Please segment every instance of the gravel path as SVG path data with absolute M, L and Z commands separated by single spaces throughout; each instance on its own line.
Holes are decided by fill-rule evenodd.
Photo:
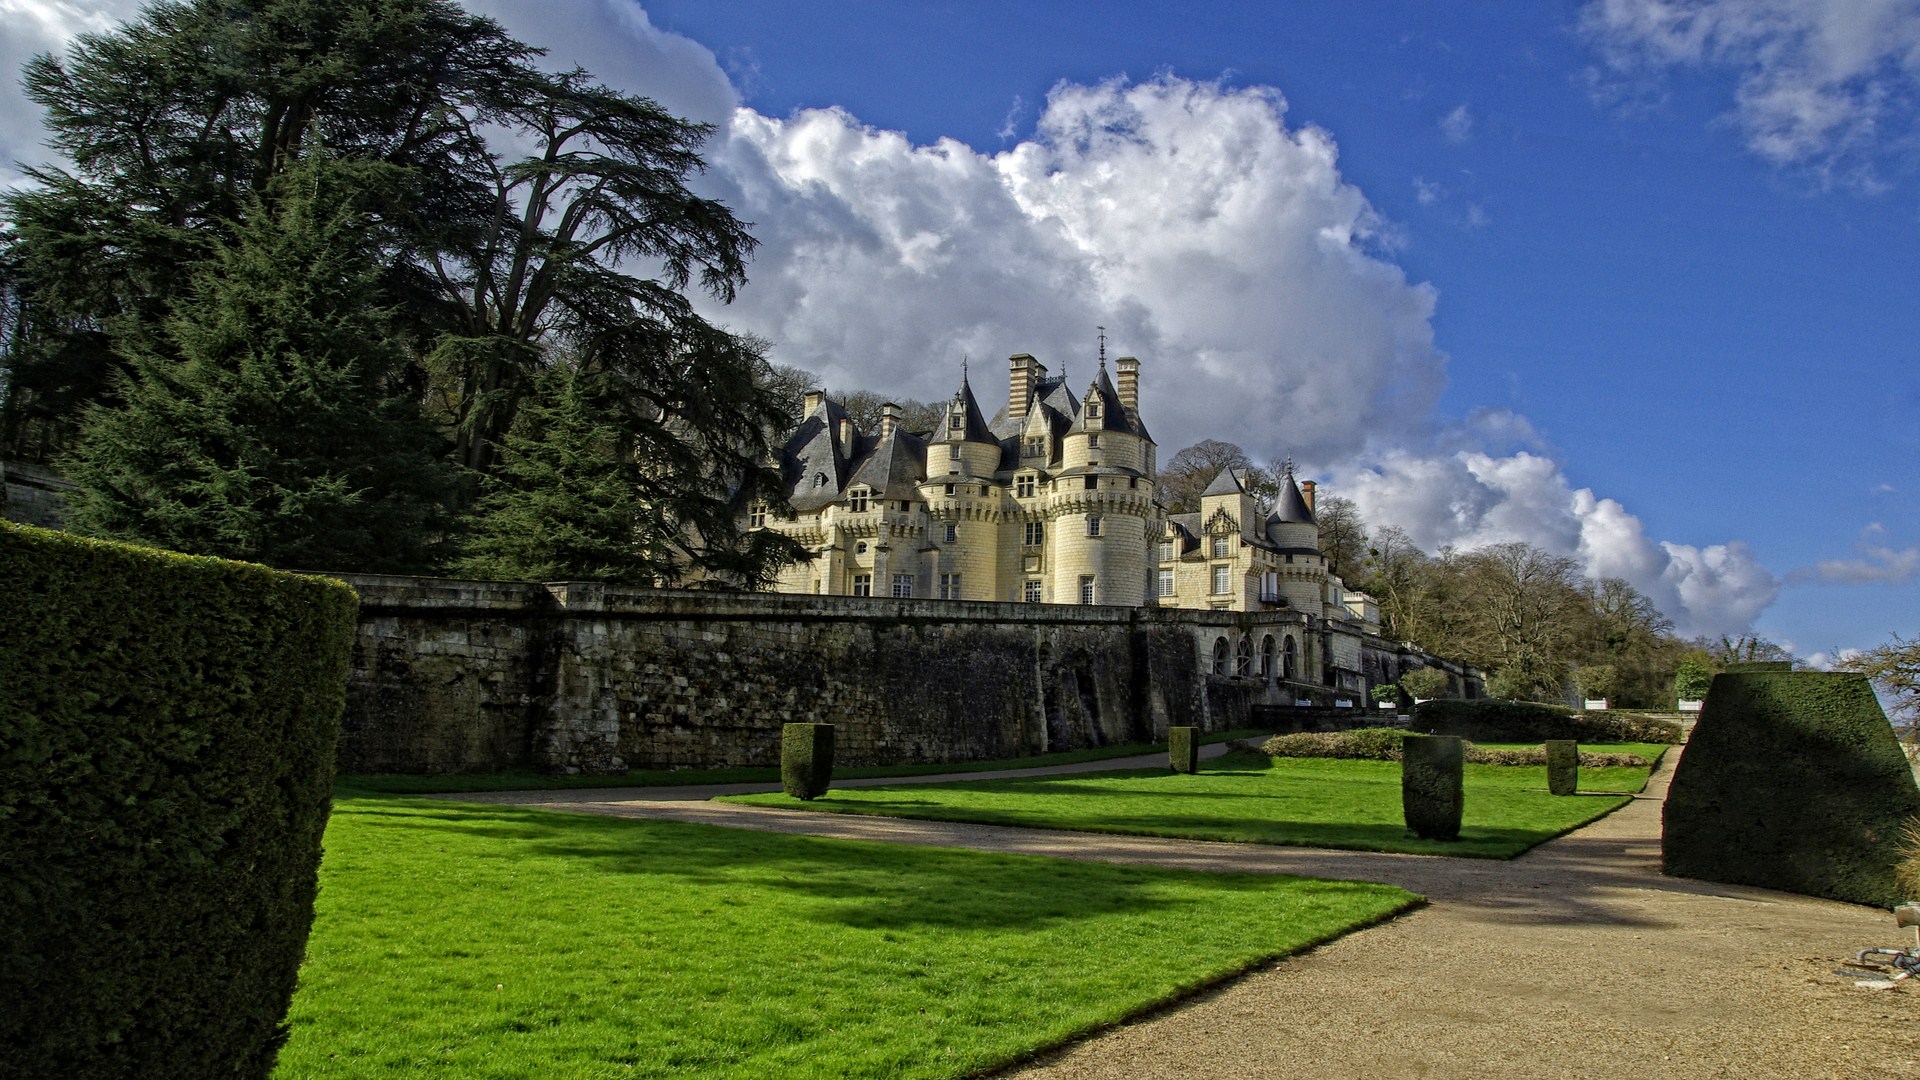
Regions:
M 1594 824 L 1509 862 L 1154 839 L 775 810 L 709 802 L 660 801 L 666 789 L 504 793 L 446 796 L 633 817 L 662 818 L 794 833 L 1214 870 L 1297 874 L 1392 883 L 1425 894 L 1432 903 L 1406 916 L 1276 963 L 1136 1022 L 1091 1037 L 1011 1074 L 1025 1077 L 1477 1078 L 1482 1077 L 1920 1077 L 1920 989 L 1865 990 L 1831 971 L 1861 947 L 1904 943 L 1886 912 L 1781 893 L 1663 877 L 1659 872 L 1660 806 L 1678 747 L 1635 802 Z

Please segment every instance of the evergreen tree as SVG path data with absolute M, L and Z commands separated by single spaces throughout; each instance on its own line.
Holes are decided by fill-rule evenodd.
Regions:
M 433 437 L 410 401 L 389 386 L 404 360 L 378 302 L 375 242 L 350 193 L 366 184 L 369 169 L 315 154 L 286 171 L 264 197 L 252 198 L 244 220 L 180 299 L 159 333 L 123 336 L 117 406 L 95 405 L 67 469 L 79 488 L 71 502 L 70 525 L 80 532 L 179 550 L 298 568 L 368 571 L 416 570 L 430 564 L 451 476 L 434 462 Z

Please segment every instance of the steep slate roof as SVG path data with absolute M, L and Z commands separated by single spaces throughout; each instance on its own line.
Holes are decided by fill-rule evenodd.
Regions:
M 1245 494 L 1246 490 L 1237 469 L 1230 466 L 1221 469 L 1202 495 L 1203 498 L 1216 496 Z
M 782 449 L 782 465 L 791 503 L 796 510 L 813 510 L 830 503 L 844 490 L 849 463 L 841 453 L 835 434 L 840 420 L 847 417 L 844 407 L 829 399 L 799 426 Z M 824 482 L 816 486 L 815 477 L 824 477 Z
M 998 443 L 998 439 L 988 425 L 963 373 L 962 385 L 943 412 L 939 425 L 931 435 L 930 442 L 943 444 L 955 442 Z M 963 427 L 956 430 L 949 425 L 954 403 L 959 403 L 964 411 Z
M 847 487 L 865 484 L 879 497 L 892 499 L 919 498 L 918 484 L 926 475 L 926 444 L 919 436 L 896 429 L 891 436 L 879 442 L 858 466 Z
M 1318 524 L 1312 510 L 1307 505 L 1289 465 L 1284 477 L 1274 511 L 1267 518 L 1269 524 Z
M 1115 431 L 1151 439 L 1135 412 L 1122 404 L 1103 363 L 1095 379 L 1089 386 L 1085 400 L 1073 414 L 1073 431 Z M 1086 403 L 1099 402 L 1102 414 L 1099 425 L 1089 424 L 1086 412 Z

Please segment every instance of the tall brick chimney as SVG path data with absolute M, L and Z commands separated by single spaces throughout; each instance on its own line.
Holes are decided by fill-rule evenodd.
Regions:
M 1300 490 L 1307 507 L 1310 512 L 1316 511 L 1316 482 L 1312 480 L 1306 480 L 1299 483 Z
M 1116 389 L 1121 404 L 1131 412 L 1138 410 L 1138 384 L 1139 360 L 1133 357 L 1122 357 L 1115 360 L 1117 376 Z
M 894 403 L 888 402 L 881 405 L 880 438 L 883 442 L 893 434 L 900 421 L 900 407 Z
M 1010 381 L 1008 415 L 1013 418 L 1025 417 L 1031 409 L 1037 382 L 1044 377 L 1045 371 L 1031 354 L 1021 353 L 1010 356 Z

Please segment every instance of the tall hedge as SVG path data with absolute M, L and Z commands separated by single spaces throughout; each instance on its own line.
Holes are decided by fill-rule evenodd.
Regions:
M 1561 707 L 1502 699 L 1438 699 L 1417 704 L 1410 720 L 1415 731 L 1453 736 L 1481 742 L 1542 742 L 1548 740 L 1570 739 L 1582 742 L 1630 742 L 1681 743 L 1683 730 L 1676 722 L 1616 711 L 1574 712 Z
M 311 921 L 357 597 L 339 582 L 0 524 L 0 1047 L 0 1077 L 263 1078 L 272 1070 Z
M 1464 771 L 1465 741 L 1456 737 L 1408 735 L 1402 743 L 1402 785 L 1404 822 L 1409 829 L 1423 839 L 1454 840 L 1461 829 L 1464 806 Z
M 1717 674 L 1672 781 L 1664 809 L 1663 856 L 1667 873 L 1721 882 L 1753 885 L 1866 904 L 1887 905 L 1903 900 L 1893 878 L 1903 821 L 1920 811 L 1920 789 L 1865 676 L 1845 673 L 1758 671 Z

